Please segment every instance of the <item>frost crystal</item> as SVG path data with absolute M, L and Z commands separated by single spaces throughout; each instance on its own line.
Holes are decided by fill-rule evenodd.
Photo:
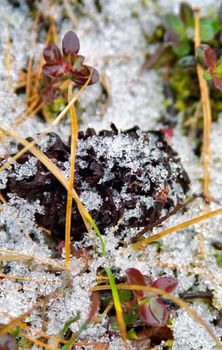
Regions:
M 217 348 L 212 339 L 206 332 L 206 330 L 196 321 L 183 310 L 176 311 L 177 316 L 174 321 L 172 326 L 174 334 L 174 339 L 173 346 L 172 350 L 201 350 L 216 350 Z M 216 313 L 209 311 L 208 307 L 203 303 L 194 303 L 193 307 L 201 317 L 203 317 L 210 327 L 212 327 L 211 322 L 217 317 Z M 216 328 L 217 332 L 217 336 L 221 336 L 222 332 L 220 328 Z
M 85 206 L 93 217 L 102 233 L 108 228 L 119 224 L 118 235 L 124 234 L 127 228 L 139 228 L 153 223 L 184 199 L 186 193 L 189 187 L 189 179 L 181 164 L 177 155 L 167 143 L 160 132 L 142 132 L 137 128 L 131 129 L 124 132 L 118 132 L 113 125 L 113 130 L 100 132 L 98 136 L 93 129 L 88 129 L 85 134 L 80 132 L 76 157 L 75 174 L 75 188 Z M 51 173 L 38 161 L 33 165 L 33 158 L 26 153 L 12 167 L 6 189 L 6 194 L 12 192 L 31 201 L 38 199 L 45 210 L 45 216 L 37 215 L 37 222 L 42 226 L 51 230 L 53 236 L 63 238 L 64 234 L 66 202 L 66 191 Z M 69 146 L 62 142 L 58 135 L 51 133 L 45 153 L 66 174 L 70 150 Z M 72 237 L 76 240 L 81 240 L 86 230 L 84 223 L 75 204 L 74 203 L 72 215 L 74 229 Z

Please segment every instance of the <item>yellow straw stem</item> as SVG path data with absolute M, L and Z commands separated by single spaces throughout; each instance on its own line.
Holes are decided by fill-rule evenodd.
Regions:
M 136 250 L 143 249 L 149 244 L 159 239 L 167 236 L 173 233 L 178 231 L 195 224 L 200 222 L 211 218 L 215 216 L 220 215 L 222 214 L 222 208 L 214 211 L 212 211 L 197 217 L 189 220 L 177 225 L 163 231 L 152 236 L 139 241 L 135 243 L 130 245 L 132 248 Z
M 206 331 L 214 341 L 219 349 L 222 350 L 222 344 L 216 336 L 211 328 L 201 316 L 192 308 L 185 302 L 181 299 L 175 296 L 160 289 L 147 286 L 139 285 L 133 285 L 119 284 L 115 286 L 120 290 L 122 289 L 125 290 L 134 290 L 145 291 L 151 293 L 152 293 L 163 296 L 169 299 L 178 305 L 182 308 L 188 313 L 200 324 L 204 327 Z M 97 291 L 106 290 L 112 288 L 109 286 L 100 286 L 92 288 L 93 291 Z
M 19 258 L 15 260 L 35 260 L 39 261 L 39 263 L 47 265 L 59 270 L 65 270 L 64 266 L 62 266 L 53 262 L 48 260 L 42 259 L 38 257 L 26 254 L 13 250 L 6 249 L 0 248 L 0 253 L 8 253 L 12 254 L 11 256 L 12 260 L 14 256 L 18 256 Z M 3 260 L 5 256 L 1 256 L 0 255 L 0 261 L 2 258 Z M 6 256 L 8 258 L 9 260 L 9 256 Z
M 209 171 L 211 160 L 211 132 L 212 116 L 210 102 L 209 91 L 207 83 L 204 77 L 204 72 L 202 67 L 197 63 L 197 72 L 199 83 L 201 96 L 201 100 L 203 111 L 203 144 L 202 155 L 204 171 L 204 194 L 208 200 L 210 196 L 209 186 L 210 182 L 210 171 Z M 200 44 L 200 36 L 199 13 L 199 9 L 195 9 L 195 52 Z
M 72 205 L 73 199 L 71 194 L 73 187 L 74 183 L 74 179 L 75 163 L 77 146 L 78 138 L 78 125 L 77 118 L 74 106 L 73 104 L 70 108 L 71 130 L 71 141 L 70 168 L 68 188 L 67 197 L 66 213 L 65 236 L 65 256 L 66 266 L 69 270 L 70 268 L 70 245 L 71 227 L 72 209 Z M 69 102 L 71 101 L 72 89 L 72 84 L 70 84 L 69 87 L 68 94 L 68 98 Z

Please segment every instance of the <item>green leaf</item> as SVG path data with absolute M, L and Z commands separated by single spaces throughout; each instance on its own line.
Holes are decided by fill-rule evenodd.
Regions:
M 206 69 L 203 74 L 205 80 L 211 80 L 212 78 L 212 76 Z
M 222 64 L 218 64 L 220 65 L 217 65 L 216 70 L 216 75 L 218 78 L 222 78 Z
M 138 338 L 136 333 L 134 329 L 133 328 L 128 331 L 128 335 L 129 339 L 133 340 L 137 340 Z
M 222 254 L 217 254 L 216 256 L 215 254 L 216 263 L 220 266 L 222 266 Z
M 194 21 L 192 8 L 186 3 L 182 2 L 180 8 L 180 17 L 183 22 L 184 23 L 186 27 L 193 27 L 194 25 Z
M 124 313 L 124 319 L 126 326 L 132 327 L 135 323 L 135 322 L 139 320 L 139 317 L 138 310 L 131 310 Z
M 213 39 L 214 39 L 215 35 L 221 30 L 221 25 L 219 21 L 217 19 L 205 17 L 200 19 L 200 40 L 203 41 L 209 41 Z
M 180 40 L 182 40 L 187 37 L 186 36 L 185 28 L 184 24 L 178 16 L 174 15 L 170 15 L 166 16 L 166 21 L 170 29 L 174 30 L 179 36 Z
M 119 290 L 119 295 L 121 303 L 122 302 L 128 302 L 126 303 L 130 302 L 131 298 L 131 294 L 130 290 Z
M 185 41 L 180 44 L 178 44 L 172 47 L 173 50 L 176 55 L 180 57 L 185 56 L 189 54 L 191 49 L 191 45 L 190 45 L 189 41 Z

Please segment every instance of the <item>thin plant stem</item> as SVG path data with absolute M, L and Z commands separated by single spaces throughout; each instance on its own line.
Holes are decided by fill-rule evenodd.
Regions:
M 70 268 L 70 243 L 71 229 L 72 209 L 72 205 L 73 199 L 71 193 L 72 189 L 74 185 L 74 179 L 75 163 L 77 146 L 78 138 L 78 125 L 77 118 L 74 106 L 73 104 L 70 108 L 71 131 L 71 146 L 70 161 L 69 184 L 69 190 L 67 193 L 66 217 L 65 230 L 65 256 L 66 266 L 69 270 Z M 68 98 L 69 102 L 71 101 L 72 89 L 72 83 L 70 83 L 68 91 Z
M 120 300 L 119 295 L 115 281 L 114 277 L 111 270 L 109 268 L 105 268 L 105 270 L 109 279 L 109 282 L 112 293 L 113 301 L 115 307 L 117 320 L 120 328 L 121 335 L 124 341 L 125 339 L 126 341 L 127 337 L 126 328 L 124 319 L 123 314 L 123 312 Z
M 210 191 L 210 176 L 211 154 L 211 133 L 212 117 L 209 92 L 207 82 L 204 78 L 204 71 L 202 67 L 197 63 L 197 72 L 199 83 L 203 113 L 203 139 L 202 156 L 204 176 L 203 188 L 205 196 L 208 202 L 205 204 L 204 211 L 207 212 L 209 211 Z M 200 10 L 196 8 L 195 13 L 195 53 L 200 44 Z M 199 236 L 200 250 L 201 256 L 204 261 L 205 258 L 205 253 L 204 236 L 203 231 Z
M 186 221 L 177 225 L 167 229 L 150 237 L 146 238 L 135 243 L 130 245 L 132 248 L 136 250 L 143 249 L 149 244 L 169 235 L 173 233 L 181 230 L 187 227 L 191 226 L 195 224 L 211 218 L 222 214 L 222 208 L 221 208 L 214 211 L 212 211 L 192 219 Z
M 212 116 L 210 102 L 209 91 L 207 83 L 203 75 L 204 72 L 202 67 L 197 63 L 197 72 L 199 83 L 201 96 L 201 100 L 203 111 L 203 144 L 202 155 L 204 171 L 204 191 L 205 197 L 209 199 L 210 195 L 209 184 L 210 186 L 210 171 L 209 171 L 211 159 L 211 132 Z M 195 52 L 200 44 L 200 36 L 199 13 L 200 13 L 199 9 L 195 9 Z

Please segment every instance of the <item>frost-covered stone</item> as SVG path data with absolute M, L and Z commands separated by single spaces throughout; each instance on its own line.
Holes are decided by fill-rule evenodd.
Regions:
M 176 152 L 168 145 L 161 132 L 141 132 L 137 127 L 121 133 L 112 125 L 113 130 L 100 132 L 97 136 L 93 129 L 88 129 L 85 134 L 80 132 L 79 137 L 75 168 L 75 188 L 83 203 L 94 219 L 102 233 L 108 228 L 119 225 L 116 234 L 123 237 L 126 233 L 128 228 L 140 228 L 153 223 L 168 212 L 184 199 L 185 195 L 189 188 L 189 179 L 180 162 Z M 53 236 L 63 239 L 65 229 L 66 191 L 54 176 L 38 160 L 36 165 L 29 153 L 25 153 L 17 161 L 9 171 L 8 180 L 4 193 L 15 193 L 29 201 L 38 200 L 44 209 L 44 214 L 36 215 L 37 222 L 42 226 L 51 230 Z M 44 153 L 63 171 L 68 168 L 63 165 L 69 158 L 70 148 L 55 134 L 50 134 L 48 147 Z M 72 210 L 73 232 L 73 240 L 82 240 L 86 228 L 75 203 Z

